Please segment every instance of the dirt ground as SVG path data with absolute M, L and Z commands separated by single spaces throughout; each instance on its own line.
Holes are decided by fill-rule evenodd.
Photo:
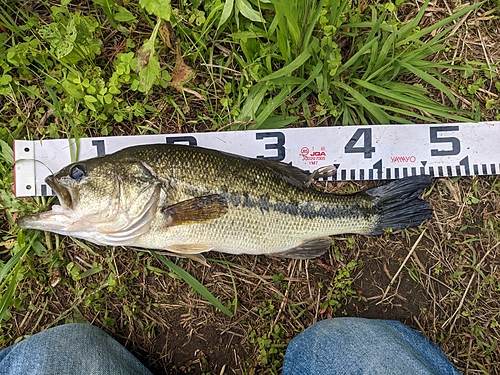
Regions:
M 68 238 L 47 235 L 48 242 L 53 244 L 46 257 L 31 256 L 26 265 L 26 273 L 34 275 L 19 286 L 20 301 L 6 325 L 9 336 L 4 339 L 6 345 L 29 335 L 66 322 L 85 321 L 102 328 L 124 345 L 156 374 L 280 374 L 284 350 L 291 339 L 316 321 L 338 316 L 348 316 L 398 320 L 419 331 L 439 345 L 459 370 L 466 374 L 500 374 L 500 258 L 498 254 L 500 241 L 500 182 L 497 176 L 453 179 L 437 179 L 425 196 L 433 205 L 435 215 L 420 227 L 374 237 L 358 236 L 337 236 L 330 252 L 317 259 L 308 261 L 286 260 L 261 256 L 232 256 L 213 252 L 208 254 L 210 268 L 185 259 L 176 260 L 179 266 L 191 274 L 235 313 L 231 318 L 216 309 L 151 255 L 133 249 L 91 246 Z M 461 26 L 466 30 L 450 42 L 456 47 L 450 50 L 448 58 L 458 54 L 464 58 L 491 64 L 499 61 L 498 20 L 484 21 L 489 15 L 480 15 Z M 491 79 L 476 94 L 483 120 L 495 120 L 496 112 L 485 107 L 486 100 L 500 98 Z M 84 271 L 101 264 L 103 270 L 81 280 L 74 280 L 68 267 L 71 262 Z M 158 125 L 163 132 L 193 132 L 192 125 L 180 124 Z M 428 23 L 437 22 L 447 2 L 439 2 L 440 6 L 430 7 Z M 458 101 L 465 109 L 473 104 L 455 88 Z M 191 97 L 193 113 L 185 115 L 196 121 L 195 110 L 201 102 Z M 354 183 L 357 190 L 370 188 L 375 183 Z M 7 220 L 1 220 L 4 234 L 9 230 Z M 126 128 L 117 127 L 116 133 L 130 134 Z M 1 259 L 8 260 L 8 252 L 2 252 Z M 329 186 L 334 192 L 342 186 Z
M 318 259 L 309 261 L 286 260 L 261 256 L 232 256 L 209 252 L 210 268 L 188 260 L 179 260 L 178 264 L 206 286 L 222 302 L 232 301 L 237 307 L 234 317 L 229 318 L 191 290 L 188 285 L 172 275 L 157 270 L 166 268 L 149 254 L 125 248 L 93 248 L 87 251 L 65 238 L 61 244 L 62 257 L 77 264 L 84 270 L 96 263 L 110 265 L 103 271 L 81 281 L 73 281 L 64 267 L 50 269 L 52 287 L 47 286 L 47 280 L 32 280 L 28 290 L 39 291 L 33 294 L 25 311 L 15 312 L 12 319 L 17 337 L 47 328 L 64 322 L 86 321 L 102 328 L 127 347 L 156 374 L 279 374 L 285 347 L 291 339 L 314 322 L 336 316 L 349 316 L 398 320 L 421 332 L 440 345 L 455 365 L 467 374 L 484 373 L 496 374 L 500 356 L 496 343 L 500 337 L 497 322 L 500 309 L 499 258 L 496 254 L 500 208 L 497 178 L 463 178 L 458 181 L 436 180 L 428 197 L 434 206 L 435 216 L 419 228 L 374 237 L 358 236 L 336 237 L 331 251 Z M 480 204 L 466 204 L 462 198 L 475 190 L 480 198 Z M 113 274 L 118 286 L 109 290 L 109 274 Z

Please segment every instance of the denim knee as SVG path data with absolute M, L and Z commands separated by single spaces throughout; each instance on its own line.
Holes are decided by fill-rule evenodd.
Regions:
M 137 359 L 115 340 L 98 328 L 88 324 L 68 324 L 52 328 L 34 335 L 0 352 L 0 375 L 26 374 L 27 373 L 40 375 L 95 374 L 117 374 L 130 375 L 134 374 L 149 375 L 150 373 Z

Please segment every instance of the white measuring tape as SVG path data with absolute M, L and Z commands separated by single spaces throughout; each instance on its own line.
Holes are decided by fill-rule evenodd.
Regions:
M 442 177 L 500 174 L 500 122 L 484 122 L 429 125 L 388 125 L 329 127 L 203 133 L 83 138 L 79 139 L 79 150 L 78 161 L 111 153 L 131 145 L 162 143 L 181 143 L 215 149 L 249 157 L 269 159 L 289 163 L 302 169 L 313 171 L 322 166 L 333 165 L 337 168 L 337 174 L 330 179 L 343 181 L 395 179 L 408 176 L 425 174 Z M 76 141 L 69 139 L 36 141 L 16 140 L 14 144 L 15 170 L 15 196 L 36 196 L 53 195 L 52 190 L 44 183 L 45 178 L 73 161 L 71 156 L 76 154 Z

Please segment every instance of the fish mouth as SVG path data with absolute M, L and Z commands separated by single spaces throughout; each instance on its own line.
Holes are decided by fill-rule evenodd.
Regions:
M 58 182 L 54 175 L 50 175 L 44 180 L 50 186 L 57 196 L 62 207 L 64 208 L 73 209 L 73 200 L 69 189 L 64 186 Z

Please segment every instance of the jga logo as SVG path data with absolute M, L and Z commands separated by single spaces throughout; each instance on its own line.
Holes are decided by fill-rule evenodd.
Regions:
M 322 161 L 326 160 L 326 148 L 325 146 L 321 146 L 319 150 L 318 150 L 313 147 L 310 148 L 305 146 L 301 148 L 300 152 L 302 159 L 302 161 L 307 163 L 311 165 L 317 165 L 318 161 Z

